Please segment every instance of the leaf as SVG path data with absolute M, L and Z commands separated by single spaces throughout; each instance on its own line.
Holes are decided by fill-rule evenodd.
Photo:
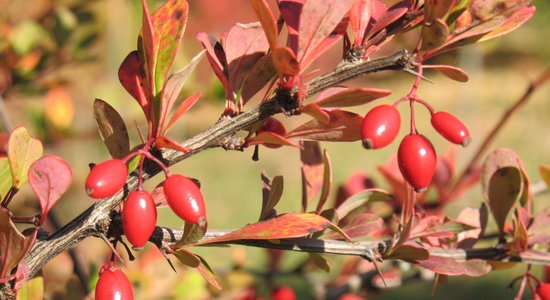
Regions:
M 445 76 L 456 81 L 461 82 L 466 82 L 469 80 L 469 76 L 467 72 L 457 67 L 446 65 L 426 65 L 422 67 L 425 69 L 434 69 L 438 71 Z
M 373 17 L 375 20 L 372 26 L 371 26 L 366 30 L 370 33 L 364 37 L 369 37 L 396 21 L 404 15 L 409 9 L 409 1 L 407 0 L 402 1 L 398 2 L 390 8 L 385 10 L 385 6 L 382 2 L 378 1 L 370 0 L 373 2 L 379 2 L 376 6 L 376 10 L 381 11 L 377 13 L 372 13 Z M 376 18 L 375 15 L 380 15 Z
M 147 86 L 148 90 L 148 100 L 151 101 L 158 91 L 156 91 L 155 84 L 155 69 L 157 58 L 158 45 L 159 45 L 158 39 L 155 35 L 152 20 L 147 5 L 147 0 L 142 0 L 142 26 L 140 35 L 140 39 L 138 39 L 138 50 L 143 50 L 141 51 L 143 62 L 143 69 L 145 70 Z M 157 120 L 150 114 L 150 107 L 146 112 L 148 119 L 152 118 L 153 124 Z M 141 45 L 139 45 L 139 41 L 141 41 Z
M 298 52 L 299 42 L 299 33 L 301 20 L 301 16 L 306 0 L 279 0 L 278 4 L 282 19 L 284 19 L 288 32 L 288 39 L 287 44 L 290 49 L 295 56 Z
M 421 50 L 427 50 L 437 48 L 443 45 L 447 41 L 450 34 L 450 31 L 446 23 L 441 19 L 434 19 L 433 21 L 427 24 L 425 22 L 421 33 L 422 39 L 422 43 Z
M 355 113 L 340 110 L 328 111 L 330 115 L 330 120 L 329 124 L 323 124 L 315 119 L 308 122 L 296 128 L 287 134 L 286 138 L 296 138 L 302 140 L 327 141 L 350 142 L 360 140 L 360 130 L 363 118 Z
M 164 127 L 165 122 L 180 93 L 182 89 L 184 84 L 190 75 L 195 69 L 201 60 L 205 52 L 205 49 L 196 55 L 185 67 L 171 74 L 164 85 L 162 92 L 162 96 L 160 112 L 159 131 Z M 200 95 L 200 92 L 195 95 Z M 164 130 L 165 133 L 168 130 Z M 174 120 L 174 117 L 171 119 Z
M 172 0 L 166 2 L 155 11 L 151 16 L 151 20 L 155 44 L 154 44 L 155 68 L 155 88 L 158 93 L 164 85 L 164 81 L 176 55 L 187 23 L 189 6 L 186 0 Z
M 188 153 L 192 151 L 192 149 L 183 146 L 171 139 L 165 136 L 160 136 L 156 138 L 154 147 L 157 149 L 164 148 L 172 149 L 178 151 L 182 152 L 184 154 Z
M 315 103 L 311 103 L 307 105 L 300 108 L 301 113 L 304 113 L 310 115 L 321 123 L 327 125 L 330 123 L 330 116 L 328 112 L 320 107 L 316 104 Z
M 548 165 L 543 165 L 539 166 L 539 173 L 541 177 L 542 181 L 543 180 L 547 187 L 550 187 L 550 166 Z
M 347 107 L 356 106 L 368 103 L 374 100 L 391 94 L 391 90 L 385 90 L 370 88 L 344 88 L 346 89 L 336 88 L 337 92 L 331 92 L 335 88 L 330 88 L 320 94 L 316 101 L 314 103 L 321 107 Z
M 320 147 L 318 142 L 308 141 L 299 142 L 303 146 L 300 152 L 302 180 L 302 211 L 307 211 L 307 204 L 318 194 L 322 187 L 324 169 L 323 160 Z
M 243 24 L 238 23 L 230 29 L 225 38 L 224 48 L 226 55 L 228 69 L 229 87 L 231 92 L 235 93 L 240 90 L 247 74 L 266 53 L 269 47 L 269 44 L 259 23 Z
M 364 213 L 355 217 L 348 223 L 341 228 L 346 232 L 346 234 L 352 238 L 362 238 L 367 237 L 371 235 L 382 228 L 384 224 L 383 219 L 378 216 L 374 214 L 368 213 Z
M 243 104 L 245 104 L 265 86 L 268 82 L 274 78 L 277 72 L 273 64 L 273 61 L 271 55 L 266 55 L 256 62 L 256 63 L 248 73 L 242 87 L 241 94 Z
M 26 282 L 17 292 L 17 296 L 16 300 L 40 300 L 44 299 L 44 281 L 42 276 L 37 276 Z
M 130 144 L 129 137 L 126 126 L 122 118 L 114 108 L 106 102 L 100 99 L 96 99 L 94 102 L 94 115 L 99 132 L 102 139 L 112 157 L 115 158 L 120 159 L 126 156 L 130 151 Z
M 398 247 L 399 248 L 394 248 L 389 256 L 384 257 L 384 259 L 397 259 L 414 262 L 421 262 L 425 261 L 430 258 L 429 252 L 425 249 L 418 246 L 409 245 L 405 244 Z
M 121 84 L 125 89 L 138 103 L 142 109 L 147 119 L 150 117 L 150 92 L 145 71 L 145 67 L 139 57 L 138 51 L 131 51 L 126 57 L 121 64 L 118 71 L 118 77 Z
M 43 155 L 43 145 L 39 140 L 31 136 L 25 127 L 16 127 L 11 134 L 8 143 L 8 156 L 12 178 L 12 186 L 17 189 L 19 189 L 27 182 L 29 166 Z
M 488 274 L 492 270 L 492 266 L 487 261 L 479 259 L 470 259 L 461 263 L 465 266 L 465 270 L 464 275 L 472 277 L 480 277 Z
M 318 215 L 309 213 L 288 213 L 268 220 L 248 225 L 219 237 L 214 238 L 198 243 L 198 245 L 217 243 L 225 243 L 240 240 L 274 240 L 300 237 L 323 230 L 332 225 L 330 221 Z
M 506 34 L 516 29 L 523 24 L 529 20 L 534 14 L 537 8 L 529 2 L 528 6 L 522 8 L 515 12 L 509 17 L 501 24 L 497 28 L 486 34 L 479 40 L 479 42 L 486 41 L 490 39 L 498 37 Z
M 486 261 L 479 259 L 474 259 L 462 262 L 457 261 L 451 258 L 444 257 L 433 255 L 427 259 L 418 262 L 418 265 L 424 268 L 432 271 L 436 273 L 451 276 L 465 275 L 470 276 L 477 277 L 482 276 L 490 272 L 492 268 Z
M 201 96 L 201 92 L 199 92 L 195 94 L 190 96 L 180 103 L 177 108 L 173 115 L 172 115 L 168 124 L 164 130 L 162 134 L 166 134 L 183 115 L 189 110 L 197 103 Z
M 550 207 L 546 207 L 534 218 L 533 223 L 529 227 L 528 232 L 529 240 L 529 244 L 545 244 L 550 242 Z
M 68 164 L 62 159 L 53 155 L 46 155 L 36 161 L 31 165 L 29 170 L 28 179 L 32 189 L 40 202 L 41 208 L 41 213 L 39 223 L 41 225 L 43 224 L 49 211 L 53 206 L 69 188 L 72 180 L 72 171 Z
M 278 47 L 273 49 L 271 53 L 272 62 L 275 69 L 279 75 L 279 77 L 286 75 L 294 76 L 299 74 L 300 70 L 300 66 L 298 62 L 294 53 L 289 48 L 285 47 Z
M 192 253 L 184 249 L 178 249 L 178 250 L 173 253 L 172 253 L 180 262 L 189 267 L 196 268 L 201 264 L 200 259 Z
M 489 154 L 483 165 L 481 175 L 481 180 L 484 196 L 494 217 L 501 234 L 504 234 L 504 226 L 507 216 L 512 208 L 519 199 L 524 188 L 524 184 L 520 167 L 520 161 L 516 154 L 511 150 L 504 148 L 500 148 Z
M 331 267 L 329 263 L 322 255 L 315 253 L 309 253 L 309 257 L 311 262 L 320 269 L 327 273 L 330 273 Z
M 24 258 L 35 242 L 36 234 L 36 229 L 32 230 L 25 235 L 21 234 L 10 219 L 10 212 L 6 209 L 0 207 L 0 285 L 11 280 L 10 274 Z
M 206 233 L 208 225 L 206 218 L 201 218 L 197 223 L 193 224 L 185 222 L 184 228 L 184 232 L 182 236 L 175 246 L 175 249 L 178 249 L 184 246 L 188 245 L 193 244 L 200 240 Z
M 354 46 L 361 46 L 366 33 L 366 30 L 371 20 L 371 9 L 372 5 L 370 0 L 359 0 L 354 3 L 350 9 L 349 14 L 350 24 L 353 32 L 354 38 Z
M 225 59 L 225 53 L 220 43 L 216 41 L 214 37 L 204 32 L 199 32 L 196 36 L 197 40 L 201 43 L 207 52 L 207 58 L 214 72 L 220 81 L 226 93 L 226 95 L 230 95 L 229 85 L 229 81 L 227 73 L 227 67 Z
M 222 288 L 221 283 L 220 285 L 219 281 L 213 273 L 211 269 L 205 260 L 200 256 L 196 255 L 199 259 L 200 259 L 201 263 L 197 268 L 197 269 L 202 277 L 211 285 L 215 288 L 219 290 L 223 289 Z
M 303 71 L 310 66 L 315 60 L 325 53 L 340 41 L 343 37 L 347 30 L 348 24 L 349 22 L 347 18 L 343 18 L 337 25 L 334 30 L 313 49 L 305 56 L 303 60 L 300 61 L 300 66 Z
M 471 230 L 475 228 L 463 223 L 456 221 L 447 220 L 440 216 L 427 216 L 419 221 L 416 225 L 411 232 L 410 239 L 431 237 L 438 238 L 452 238 L 456 236 L 456 234 L 466 231 Z
M 278 31 L 275 19 L 273 14 L 269 7 L 269 6 L 265 0 L 250 0 L 252 6 L 260 22 L 271 49 L 273 49 L 277 46 Z
M 12 186 L 12 177 L 8 158 L 6 157 L 0 157 L 0 199 L 4 199 L 7 193 L 8 193 Z
M 275 176 L 272 180 L 268 197 L 266 203 L 262 205 L 262 209 L 261 214 L 259 218 L 260 221 L 266 219 L 270 214 L 277 204 L 281 198 L 283 192 L 284 186 L 283 176 Z
M 293 142 L 289 140 L 285 137 L 273 132 L 265 131 L 260 133 L 255 136 L 248 139 L 247 142 L 247 146 L 249 146 L 261 144 L 266 145 L 266 144 L 273 145 L 291 146 L 293 147 L 300 148 L 300 146 Z
M 314 54 L 317 47 L 322 41 L 330 35 L 340 22 L 346 15 L 355 1 L 356 0 L 320 0 L 316 1 L 306 1 L 301 12 L 299 27 L 299 44 L 297 54 L 298 59 L 301 63 L 306 60 L 307 56 Z M 320 53 L 315 53 L 317 55 Z
M 320 196 L 316 211 L 317 214 L 320 214 L 328 198 L 332 184 L 332 170 L 330 158 L 326 149 L 323 152 L 323 163 L 324 167 L 323 178 L 323 182 Z
M 381 201 L 389 201 L 393 200 L 392 195 L 382 189 L 368 189 L 357 193 L 352 196 L 344 201 L 336 210 L 339 221 L 346 217 L 350 215 L 356 211 L 362 209 L 369 203 Z
M 516 217 L 514 221 L 514 227 L 513 240 L 507 245 L 508 249 L 511 254 L 518 254 L 524 251 L 528 248 L 529 243 L 529 239 L 526 224 L 528 218 L 527 213 L 528 215 L 526 208 L 522 207 L 518 210 L 516 210 Z

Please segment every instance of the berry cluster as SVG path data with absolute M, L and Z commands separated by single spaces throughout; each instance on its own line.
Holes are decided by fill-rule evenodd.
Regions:
M 400 103 L 406 100 L 420 103 L 427 107 L 431 114 L 431 123 L 433 127 L 439 134 L 452 143 L 461 145 L 465 147 L 469 144 L 470 140 L 469 132 L 462 122 L 451 114 L 446 112 L 436 112 L 425 102 L 415 97 L 406 97 L 398 101 L 392 105 L 379 105 L 370 110 L 365 116 L 362 124 L 361 133 L 363 145 L 366 149 L 377 149 L 382 148 L 390 144 L 397 136 L 399 132 L 401 124 L 400 112 L 395 107 Z M 413 115 L 411 112 L 411 130 L 410 134 L 404 137 L 399 145 L 397 157 L 400 170 L 403 176 L 410 185 L 418 192 L 424 191 L 430 183 L 435 172 L 437 158 L 435 150 L 430 141 L 424 136 L 418 133 L 415 128 Z
M 143 189 L 140 175 L 140 181 L 138 190 L 129 193 L 122 209 L 122 223 L 123 231 L 130 243 L 137 248 L 142 247 L 150 238 L 155 228 L 157 217 L 156 205 L 151 194 Z M 166 178 L 163 184 L 163 191 L 169 207 L 182 219 L 188 223 L 195 224 L 202 218 L 206 218 L 206 213 L 204 199 L 198 186 L 194 181 L 182 175 L 176 174 L 172 175 L 161 162 L 156 161 L 165 170 Z M 88 194 L 91 198 L 99 199 L 111 196 L 118 192 L 125 184 L 128 173 L 126 162 L 133 156 L 139 154 L 152 158 L 149 153 L 137 152 L 124 159 L 111 159 L 94 166 L 87 177 L 85 186 Z

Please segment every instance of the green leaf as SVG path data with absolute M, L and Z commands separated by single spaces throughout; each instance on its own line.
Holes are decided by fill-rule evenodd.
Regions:
M 309 253 L 310 261 L 314 263 L 313 264 L 322 270 L 327 273 L 330 273 L 331 267 L 329 263 L 322 255 L 315 253 Z
M 39 140 L 31 136 L 25 127 L 16 127 L 11 134 L 8 143 L 8 155 L 12 178 L 12 186 L 17 189 L 19 189 L 27 182 L 29 166 L 43 155 L 43 145 Z
M 197 268 L 197 269 L 202 277 L 211 285 L 215 288 L 219 290 L 223 289 L 219 281 L 206 261 L 200 256 L 196 255 L 200 260 L 200 262 L 201 262 Z
M 282 176 L 275 176 L 272 181 L 268 197 L 266 203 L 262 207 L 262 211 L 259 220 L 263 220 L 267 218 L 273 209 L 277 204 L 280 200 L 284 189 L 284 181 Z
M 40 300 L 44 299 L 44 281 L 42 276 L 38 276 L 28 281 L 18 290 L 17 295 L 17 300 Z
M 178 249 L 182 247 L 187 245 L 192 244 L 200 240 L 205 234 L 207 230 L 207 219 L 203 217 L 195 224 L 191 224 L 186 222 L 184 226 L 184 232 L 182 236 L 175 246 L 175 249 Z
M 199 245 L 215 243 L 225 243 L 240 240 L 272 240 L 301 237 L 308 235 L 325 229 L 333 225 L 330 221 L 318 215 L 309 213 L 289 213 L 261 222 L 248 225 L 219 237 L 214 238 L 198 243 Z
M 4 198 L 11 188 L 12 186 L 12 177 L 8 158 L 6 157 L 1 157 L 0 160 L 0 200 Z
M 179 261 L 185 265 L 193 268 L 197 268 L 200 264 L 201 263 L 199 258 L 192 253 L 184 249 L 180 249 L 173 253 L 172 253 Z
M 504 235 L 504 225 L 507 217 L 512 208 L 522 195 L 524 188 L 524 181 L 521 170 L 519 157 L 510 149 L 500 148 L 491 153 L 486 159 L 483 165 L 481 173 L 481 180 L 484 196 L 494 217 L 501 235 Z
M 125 124 L 122 118 L 114 108 L 106 102 L 100 99 L 96 99 L 94 102 L 94 115 L 99 132 L 102 139 L 112 157 L 120 159 L 126 156 L 130 151 L 130 144 L 128 132 Z

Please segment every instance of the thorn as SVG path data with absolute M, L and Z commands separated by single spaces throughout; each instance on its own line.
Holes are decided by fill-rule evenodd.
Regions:
M 382 271 L 381 271 L 377 262 L 373 260 L 372 263 L 381 279 L 386 289 L 387 287 L 388 289 L 388 286 L 383 276 Z
M 127 267 L 125 262 L 123 258 L 120 255 L 115 248 L 108 239 L 102 232 L 99 232 L 99 234 L 102 240 L 108 245 L 112 252 L 119 260 L 125 267 Z
M 402 70 L 410 74 L 421 78 L 421 79 L 426 81 L 432 84 L 434 84 L 434 82 L 415 71 L 411 69 L 407 68 L 405 68 Z

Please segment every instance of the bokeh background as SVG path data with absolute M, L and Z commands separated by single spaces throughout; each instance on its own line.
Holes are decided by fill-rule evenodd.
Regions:
M 79 0 L 0 0 L 0 89 L 4 114 L 2 134 L 16 126 L 24 125 L 45 143 L 46 153 L 59 155 L 69 162 L 75 176 L 72 188 L 55 207 L 54 213 L 60 224 L 65 224 L 94 202 L 84 194 L 83 183 L 90 163 L 108 159 L 108 152 L 100 140 L 94 120 L 92 106 L 95 98 L 103 99 L 116 108 L 126 121 L 134 145 L 140 143 L 135 125 L 144 129 L 144 118 L 139 107 L 118 82 L 117 71 L 122 59 L 135 48 L 141 20 L 140 1 L 128 0 L 89 1 Z M 418 95 L 439 110 L 450 111 L 469 126 L 473 140 L 469 148 L 455 148 L 458 167 L 467 162 L 504 110 L 520 97 L 530 81 L 550 66 L 550 42 L 547 35 L 550 22 L 550 2 L 542 0 L 534 0 L 538 12 L 526 25 L 506 36 L 478 45 L 473 45 L 441 57 L 436 61 L 461 67 L 471 75 L 468 83 L 457 83 L 435 73 L 426 74 L 435 84 L 422 83 Z M 259 162 L 252 161 L 252 149 L 239 152 L 216 149 L 203 152 L 173 167 L 173 171 L 200 179 L 207 204 L 210 228 L 235 228 L 257 220 L 261 203 L 260 174 L 262 170 L 271 176 L 284 175 L 285 189 L 278 212 L 299 211 L 301 195 L 299 153 L 294 149 L 261 149 Z M 534 181 L 539 180 L 538 165 L 550 163 L 550 84 L 539 88 L 525 107 L 521 108 L 504 127 L 490 149 L 505 147 L 513 149 L 522 159 L 528 173 Z M 197 273 L 179 265 L 176 275 L 155 249 L 146 248 L 143 259 L 127 263 L 125 270 L 136 285 L 138 299 L 208 299 L 208 287 Z M 175 65 L 179 69 L 202 48 L 195 38 L 197 32 L 206 31 L 217 37 L 237 22 L 254 22 L 254 15 L 246 0 L 190 0 L 190 14 L 186 32 Z M 182 98 L 198 91 L 204 94 L 200 101 L 180 122 L 170 136 L 181 142 L 216 123 L 223 109 L 223 89 L 211 71 L 207 61 L 203 60 L 184 88 Z M 258 279 L 267 266 L 265 250 L 240 247 L 210 248 L 196 249 L 207 260 L 229 289 L 253 284 L 262 290 L 267 283 Z M 397 142 L 382 150 L 366 151 L 357 143 L 323 143 L 322 147 L 328 149 L 334 170 L 334 185 L 342 184 L 355 171 L 367 172 L 382 188 L 387 187 L 376 168 L 385 163 L 397 149 Z M 511 280 L 526 269 L 518 265 L 508 270 L 496 271 L 483 278 L 450 277 L 448 284 L 438 287 L 433 299 L 511 299 L 515 294 L 506 288 Z M 334 270 L 328 275 L 314 269 L 306 278 L 289 272 L 305 261 L 305 254 L 289 253 L 283 257 L 283 272 L 269 279 L 279 284 L 288 284 L 296 290 L 300 299 L 310 299 L 311 282 L 323 283 L 336 279 L 343 258 L 328 257 Z M 44 270 L 47 295 L 50 299 L 79 299 L 85 296 L 72 270 L 72 261 L 65 252 L 48 264 Z M 376 102 L 391 103 L 407 93 L 415 78 L 407 74 L 384 72 L 349 82 L 349 86 L 366 86 L 393 90 L 393 94 Z M 98 267 L 109 258 L 109 248 L 99 239 L 87 239 L 74 248 L 89 278 L 89 287 L 93 288 Z M 430 297 L 433 282 L 419 280 L 378 294 L 368 295 L 368 299 L 425 299 Z M 429 137 L 440 154 L 452 147 L 431 128 L 427 111 L 417 109 L 418 129 Z M 453 218 L 463 206 L 478 207 L 483 200 L 479 189 L 475 188 L 447 208 L 447 214 Z M 29 190 L 23 190 L 13 203 L 15 211 L 23 215 L 35 212 L 38 205 Z M 413 47 L 418 31 L 413 31 L 384 49 L 385 53 Z M 341 49 L 334 49 L 320 59 L 318 67 L 325 70 L 335 66 Z M 167 209 L 160 209 L 158 225 L 181 226 L 181 222 Z M 288 129 L 303 123 L 308 118 L 276 116 Z M 535 197 L 536 208 L 549 206 L 549 194 L 542 194 Z M 158 176 L 145 185 L 150 189 L 164 179 Z M 353 110 L 364 115 L 374 104 L 370 104 Z M 404 106 L 399 108 L 404 118 L 408 117 L 408 109 Z M 223 299 L 231 299 L 231 293 L 217 295 Z M 258 101 L 251 101 L 245 108 L 253 107 Z M 536 267 L 533 272 L 539 274 L 542 268 Z

